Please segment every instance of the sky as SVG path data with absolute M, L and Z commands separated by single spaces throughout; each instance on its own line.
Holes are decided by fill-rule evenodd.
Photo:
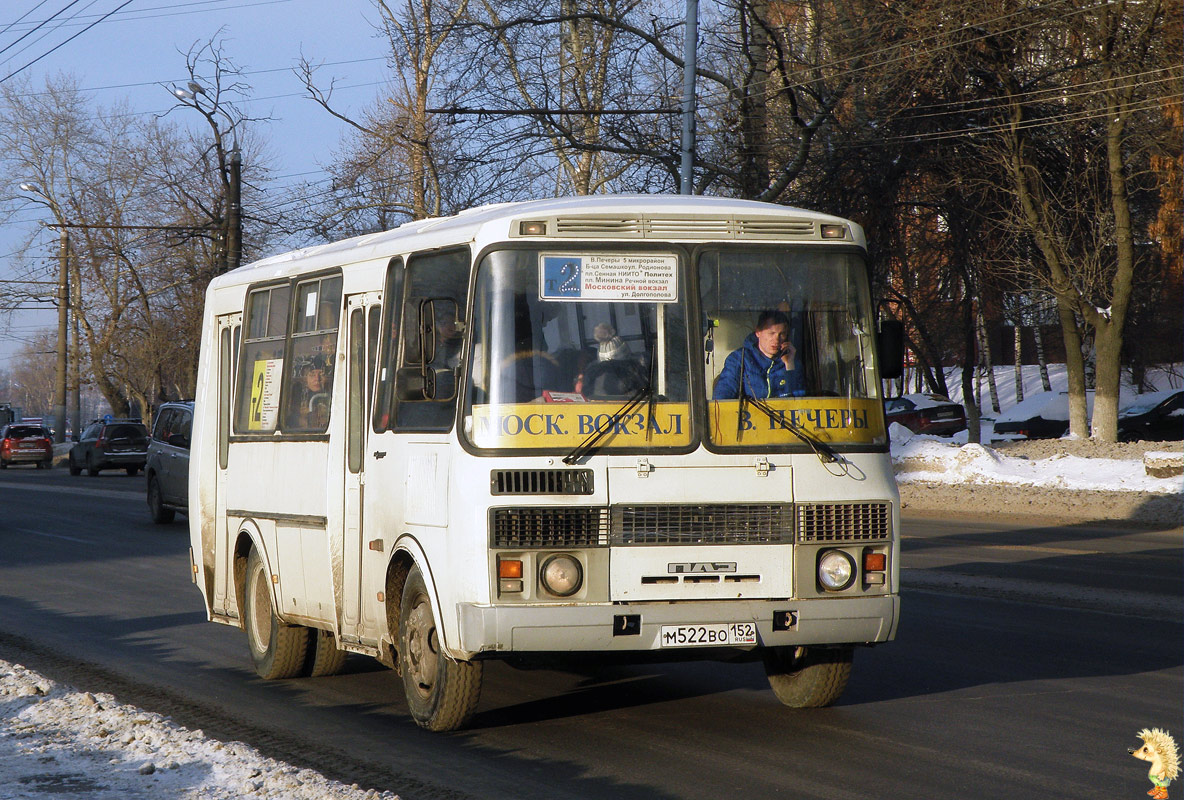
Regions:
M 302 55 L 326 65 L 317 74 L 338 79 L 333 101 L 353 111 L 370 101 L 382 87 L 386 73 L 383 41 L 376 38 L 372 23 L 378 16 L 370 0 L 34 0 L 6 0 L 0 4 L 0 81 L 15 73 L 31 79 L 34 87 L 44 86 L 47 75 L 70 73 L 95 101 L 103 106 L 126 100 L 137 113 L 160 114 L 174 106 L 169 88 L 188 83 L 185 56 L 192 46 L 220 36 L 226 55 L 243 69 L 254 96 L 242 106 L 249 116 L 273 118 L 263 129 L 270 142 L 278 184 L 318 179 L 344 127 L 305 96 L 292 68 Z M 20 239 L 44 217 L 39 208 L 31 204 L 0 228 L 0 281 L 12 276 L 11 259 Z M 55 327 L 55 311 L 20 314 L 7 329 L 0 320 L 0 369 L 6 367 L 14 351 L 34 329 Z M 169 118 L 198 129 L 203 120 L 193 110 L 178 109 Z M 48 231 L 38 238 L 47 258 L 56 255 L 57 235 Z M 15 192 L 23 177 L 4 175 L 0 195 Z

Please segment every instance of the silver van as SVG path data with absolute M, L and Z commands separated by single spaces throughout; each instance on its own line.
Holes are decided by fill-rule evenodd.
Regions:
M 159 408 L 148 446 L 145 470 L 147 481 L 147 501 L 152 520 L 160 525 L 173 522 L 176 511 L 187 512 L 189 459 L 189 454 L 193 416 L 193 401 L 163 403 Z

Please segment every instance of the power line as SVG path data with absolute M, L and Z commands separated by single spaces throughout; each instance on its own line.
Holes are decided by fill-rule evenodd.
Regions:
M 41 55 L 0 79 L 1 84 L 54 52 L 88 31 L 105 20 L 113 14 L 130 4 L 134 0 L 127 0 L 115 9 L 84 28 Z M 73 0 L 72 5 L 79 0 Z

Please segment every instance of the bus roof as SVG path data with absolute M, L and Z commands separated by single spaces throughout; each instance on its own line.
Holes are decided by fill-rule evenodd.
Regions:
M 703 196 L 627 194 L 580 196 L 484 205 L 451 216 L 412 221 L 391 230 L 359 236 L 327 244 L 316 245 L 264 258 L 218 278 L 214 283 L 222 285 L 246 283 L 287 274 L 453 244 L 484 243 L 514 239 L 541 241 L 571 239 L 617 241 L 644 240 L 710 241 L 735 240 L 823 242 L 822 225 L 845 226 L 842 242 L 866 247 L 861 226 L 842 218 L 798 208 L 748 200 Z M 547 222 L 546 235 L 522 235 L 517 222 Z

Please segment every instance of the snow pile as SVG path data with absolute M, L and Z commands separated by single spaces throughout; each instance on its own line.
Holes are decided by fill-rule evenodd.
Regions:
M 1147 475 L 1142 460 L 1091 458 L 1061 454 L 1042 459 L 1008 457 L 989 447 L 979 444 L 967 444 L 927 435 L 915 435 L 899 424 L 893 423 L 890 428 L 892 458 L 897 467 L 896 481 L 953 484 L 999 484 L 1079 491 L 1132 491 L 1162 494 L 1181 494 L 1184 490 L 1181 478 L 1157 478 Z
M 328 780 L 315 772 L 266 758 L 249 746 L 237 742 L 225 743 L 207 738 L 203 733 L 179 727 L 164 717 L 119 703 L 110 695 L 74 691 L 25 668 L 0 659 L 0 797 L 10 800 L 63 800 L 83 797 L 93 800 L 225 800 L 236 798 L 266 798 L 276 800 L 398 800 L 392 792 L 365 791 Z

